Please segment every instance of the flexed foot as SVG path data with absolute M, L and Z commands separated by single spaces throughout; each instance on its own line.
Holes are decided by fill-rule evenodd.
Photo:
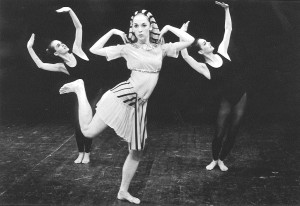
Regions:
M 223 161 L 219 160 L 218 161 L 218 165 L 221 171 L 227 171 L 228 169 L 227 165 L 226 167 Z
M 210 170 L 215 169 L 213 168 L 217 165 L 217 161 L 213 160 L 210 164 L 206 166 L 207 171 L 208 170 Z
M 86 164 L 90 162 L 90 153 L 84 153 L 84 158 L 83 156 L 82 163 L 85 164 Z
M 134 197 L 127 192 L 123 191 L 119 191 L 117 197 L 119 200 L 126 200 L 130 202 L 130 203 L 139 204 L 140 204 L 140 200 L 138 198 Z
M 76 80 L 72 82 L 65 84 L 60 88 L 59 93 L 62 94 L 74 92 L 76 93 L 80 91 L 82 89 L 84 89 L 84 83 L 82 79 L 77 79 L 79 80 Z
M 79 152 L 79 154 L 77 158 L 74 162 L 74 163 L 78 164 L 82 162 L 84 155 L 84 153 L 83 152 Z

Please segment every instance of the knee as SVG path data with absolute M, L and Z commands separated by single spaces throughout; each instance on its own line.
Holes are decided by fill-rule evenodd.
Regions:
M 234 114 L 236 120 L 237 119 L 239 120 L 243 117 L 244 113 L 244 109 L 240 108 L 241 109 L 237 109 Z
M 85 137 L 90 139 L 95 137 L 97 134 L 93 133 L 92 131 L 87 128 L 81 128 L 82 133 Z
M 143 156 L 143 151 L 131 150 L 130 149 L 129 154 L 133 160 L 137 161 L 141 161 Z

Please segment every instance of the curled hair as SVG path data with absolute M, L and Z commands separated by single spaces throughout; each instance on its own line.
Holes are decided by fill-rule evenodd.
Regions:
M 151 13 L 152 12 L 150 12 L 146 10 L 138 10 L 140 11 L 136 11 L 132 17 L 131 15 L 130 23 L 129 32 L 127 36 L 127 37 L 130 42 L 130 43 L 134 43 L 138 40 L 137 39 L 132 29 L 133 24 L 133 20 L 135 16 L 139 15 L 137 14 L 142 14 L 147 17 L 147 18 L 149 22 L 152 27 L 152 29 L 150 32 L 150 42 L 153 43 L 158 44 L 162 44 L 164 43 L 164 39 L 162 37 L 160 41 L 159 40 L 160 31 L 155 19 Z

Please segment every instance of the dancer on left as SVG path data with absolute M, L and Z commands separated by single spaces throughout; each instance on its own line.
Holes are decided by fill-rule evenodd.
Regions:
M 82 25 L 74 12 L 71 8 L 67 7 L 63 7 L 55 11 L 61 13 L 69 13 L 74 25 L 76 30 L 75 34 L 75 38 L 72 49 L 71 53 L 69 49 L 65 44 L 58 40 L 52 40 L 46 50 L 48 54 L 57 56 L 63 61 L 56 63 L 45 63 L 38 57 L 33 49 L 33 46 L 35 38 L 35 34 L 32 34 L 27 44 L 28 51 L 31 57 L 36 64 L 38 68 L 48 71 L 55 72 L 62 72 L 69 76 L 67 81 L 73 81 L 77 79 L 88 79 L 84 82 L 89 82 L 86 71 L 89 67 L 89 59 L 85 53 L 82 49 Z M 75 107 L 75 114 L 74 121 L 75 133 L 75 137 L 79 153 L 77 158 L 73 163 L 85 163 L 85 164 L 90 162 L 90 154 L 92 143 L 92 139 L 85 137 L 82 133 L 79 125 L 78 112 L 78 104 L 76 100 Z

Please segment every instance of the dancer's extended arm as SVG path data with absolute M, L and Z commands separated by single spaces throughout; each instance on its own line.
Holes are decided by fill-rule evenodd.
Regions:
M 56 72 L 62 72 L 68 74 L 69 74 L 65 67 L 63 63 L 58 63 L 54 64 L 46 63 L 42 62 L 38 56 L 36 54 L 32 47 L 33 47 L 35 36 L 35 34 L 32 34 L 27 44 L 27 48 L 30 55 L 33 60 L 36 64 L 38 68 L 49 71 Z
M 75 13 L 71 8 L 67 7 L 63 7 L 55 11 L 59 13 L 66 12 L 68 12 L 69 13 L 75 27 L 76 31 L 75 35 L 75 39 L 73 45 L 72 51 L 82 58 L 83 59 L 88 60 L 88 58 L 87 56 L 82 49 L 82 33 L 83 35 L 82 25 Z
M 223 39 L 221 43 L 218 48 L 218 52 L 224 56 L 229 58 L 230 60 L 228 53 L 227 53 L 229 45 L 231 34 L 232 28 L 232 24 L 231 17 L 229 9 L 229 5 L 222 2 L 223 3 L 216 1 L 215 3 L 220 6 L 224 8 L 225 12 L 225 29 Z
M 210 73 L 206 65 L 203 63 L 197 61 L 192 57 L 189 55 L 187 50 L 186 48 L 182 50 L 181 49 L 181 54 L 183 58 L 194 70 L 203 75 L 207 78 L 210 79 Z M 182 25 L 181 30 L 186 31 L 187 31 L 189 23 L 189 21 Z M 182 39 L 181 40 L 182 42 Z
M 125 33 L 123 31 L 116 29 L 112 29 L 104 35 L 90 48 L 90 52 L 94 54 L 102 56 L 106 56 L 106 52 L 105 51 L 104 46 L 111 37 L 113 35 L 119 35 L 122 39 L 124 43 L 128 42 L 128 40 Z
M 164 34 L 169 31 L 176 35 L 178 37 L 183 41 L 174 43 L 175 48 L 176 46 L 177 51 L 179 51 L 185 48 L 186 48 L 192 44 L 194 40 L 194 37 L 190 35 L 184 31 L 175 27 L 168 25 L 166 25 L 161 31 L 159 38 L 160 40 Z

